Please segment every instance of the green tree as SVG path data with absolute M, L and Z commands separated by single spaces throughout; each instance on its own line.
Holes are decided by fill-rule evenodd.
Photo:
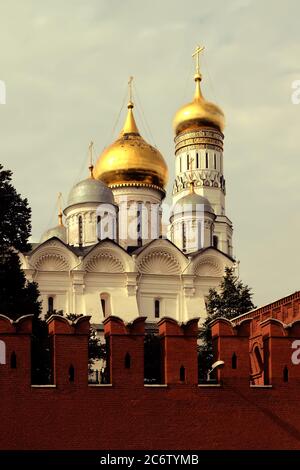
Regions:
M 224 276 L 221 282 L 219 292 L 215 289 L 210 289 L 206 305 L 208 315 L 204 323 L 199 336 L 201 343 L 199 347 L 199 374 L 200 380 L 204 380 L 208 371 L 212 364 L 213 360 L 213 353 L 211 332 L 210 323 L 215 319 L 221 317 L 231 320 L 230 319 L 254 309 L 255 307 L 252 301 L 252 294 L 251 290 L 248 286 L 243 284 L 241 280 L 234 274 L 234 268 L 226 267 Z
M 11 182 L 12 176 L 12 172 L 8 170 L 4 170 L 0 163 L 0 314 L 5 315 L 14 320 L 23 315 L 33 314 L 32 359 L 32 377 L 34 382 L 39 381 L 42 383 L 47 380 L 49 369 L 47 365 L 49 362 L 49 351 L 44 347 L 47 335 L 47 333 L 44 323 L 40 318 L 41 306 L 37 284 L 33 282 L 28 282 L 22 269 L 19 257 L 17 251 L 26 251 L 30 249 L 30 245 L 28 241 L 31 231 L 31 209 L 29 208 L 27 199 L 23 199 L 13 186 Z
M 27 199 L 23 199 L 13 186 L 11 182 L 12 178 L 12 172 L 9 170 L 4 170 L 2 165 L 0 163 L 0 249 L 2 253 L 7 249 L 11 249 L 13 247 L 17 250 L 24 251 L 28 250 L 30 247 L 28 240 L 31 233 L 31 211 Z

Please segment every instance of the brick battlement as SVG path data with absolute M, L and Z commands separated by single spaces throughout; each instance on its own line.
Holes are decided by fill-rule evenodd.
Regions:
M 31 317 L 25 316 L 14 322 L 0 315 L 0 449 L 231 449 L 300 449 L 300 409 L 298 405 L 300 388 L 300 367 L 291 363 L 292 342 L 300 337 L 300 321 L 287 325 L 275 319 L 269 318 L 260 324 L 260 337 L 253 329 L 254 320 L 246 319 L 236 324 L 220 318 L 211 325 L 216 360 L 224 361 L 223 367 L 217 370 L 218 384 L 198 385 L 197 367 L 197 348 L 198 318 L 181 325 L 169 318 L 162 318 L 158 325 L 162 345 L 163 385 L 144 385 L 144 342 L 145 318 L 138 318 L 127 325 L 119 318 L 111 316 L 104 321 L 104 330 L 109 346 L 110 385 L 89 385 L 87 362 L 88 352 L 89 318 L 83 316 L 74 323 L 55 315 L 48 320 L 49 334 L 51 338 L 54 374 L 54 384 L 47 386 L 31 386 L 30 379 Z M 257 355 L 257 347 L 262 347 L 261 360 Z
M 287 323 L 292 321 L 296 318 L 300 318 L 300 291 L 297 292 L 254 310 L 250 311 L 231 320 L 234 324 L 238 324 L 242 319 L 251 318 L 255 319 L 260 322 L 267 318 L 276 318 L 281 320 Z

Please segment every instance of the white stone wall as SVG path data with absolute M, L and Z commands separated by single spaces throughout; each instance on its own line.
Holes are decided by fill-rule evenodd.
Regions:
M 206 316 L 205 299 L 210 287 L 218 286 L 224 273 L 225 266 L 232 266 L 232 262 L 229 258 L 213 249 L 209 248 L 195 256 L 186 256 L 167 240 L 160 239 L 151 242 L 136 255 L 131 256 L 115 243 L 108 240 L 102 241 L 95 245 L 85 257 L 76 256 L 69 248 L 56 239 L 50 239 L 39 246 L 28 256 L 22 258 L 22 266 L 28 279 L 33 279 L 38 283 L 43 303 L 43 313 L 47 312 L 49 295 L 54 298 L 54 309 L 62 310 L 66 313 L 81 313 L 91 315 L 91 322 L 97 324 L 103 322 L 103 313 L 101 305 L 101 294 L 107 294 L 109 301 L 109 313 L 130 321 L 139 316 L 145 316 L 152 322 L 160 320 L 155 316 L 154 299 L 160 299 L 160 317 L 169 316 L 179 321 L 186 321 L 191 318 L 199 317 L 203 320 Z

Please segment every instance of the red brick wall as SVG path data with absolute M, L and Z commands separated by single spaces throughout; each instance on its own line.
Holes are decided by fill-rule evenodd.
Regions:
M 17 369 L 10 370 L 10 364 L 0 365 L 0 449 L 144 449 L 300 449 L 300 387 L 298 368 L 293 373 L 286 384 L 271 364 L 270 381 L 274 387 L 250 387 L 247 372 L 250 368 L 246 345 L 250 338 L 248 325 L 242 325 L 238 327 L 223 322 L 214 324 L 214 338 L 219 346 L 218 357 L 225 360 L 225 367 L 219 371 L 221 386 L 198 386 L 195 382 L 195 367 L 196 327 L 175 325 L 172 320 L 164 320 L 160 326 L 163 342 L 168 334 L 173 339 L 167 348 L 168 356 L 165 365 L 167 386 L 143 386 L 143 319 L 126 326 L 120 319 L 108 318 L 105 323 L 105 332 L 112 342 L 111 353 L 111 368 L 112 386 L 89 386 L 86 379 L 88 325 L 86 320 L 72 324 L 53 317 L 48 324 L 53 339 L 56 371 L 55 375 L 56 385 L 51 387 L 30 387 L 29 355 L 30 351 L 30 319 L 26 318 L 17 325 L 0 319 L 0 339 L 7 342 L 7 349 L 17 351 Z M 299 332 L 283 331 L 263 325 L 265 338 L 278 341 L 270 346 L 270 355 L 275 351 L 275 362 L 279 362 L 279 367 L 289 359 L 291 338 Z M 178 382 L 178 365 L 184 362 L 187 370 L 186 381 Z M 233 372 L 229 368 L 232 350 L 238 355 L 238 369 Z M 133 360 L 129 369 L 124 370 L 124 355 L 128 352 Z M 68 377 L 70 360 L 75 370 L 75 381 L 70 383 Z

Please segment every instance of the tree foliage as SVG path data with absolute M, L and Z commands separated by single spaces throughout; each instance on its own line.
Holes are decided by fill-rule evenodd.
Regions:
M 210 323 L 217 318 L 222 317 L 230 320 L 235 317 L 254 309 L 255 307 L 252 301 L 252 294 L 251 289 L 240 280 L 235 274 L 233 268 L 226 267 L 224 276 L 221 282 L 219 290 L 214 289 L 210 289 L 206 305 L 208 315 L 204 323 L 199 336 L 201 341 L 199 348 L 199 375 L 201 379 L 204 379 L 213 361 L 213 354 L 211 332 Z
M 11 182 L 12 176 L 12 172 L 9 170 L 4 170 L 2 165 L 0 163 L 0 251 L 13 248 L 20 251 L 25 251 L 30 248 L 28 241 L 31 231 L 31 211 L 27 199 L 23 199 L 13 186 Z

